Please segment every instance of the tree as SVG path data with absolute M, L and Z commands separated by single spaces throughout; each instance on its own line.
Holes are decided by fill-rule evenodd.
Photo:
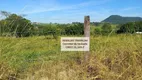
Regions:
M 142 21 L 138 21 L 140 22 L 135 22 L 135 26 L 136 32 L 142 32 Z
M 3 16 L 8 17 L 11 13 L 6 11 L 2 11 L 0 12 Z
M 69 25 L 65 28 L 66 35 L 67 34 L 68 35 L 83 35 L 84 33 L 84 27 L 83 23 L 74 23 Z
M 32 24 L 31 24 L 30 20 L 28 20 L 16 14 L 10 14 L 7 18 L 2 21 L 2 25 L 4 28 L 3 34 L 4 33 L 9 33 L 14 36 L 20 37 L 24 37 L 29 36 L 31 31 L 33 28 Z
M 104 23 L 104 24 L 101 29 L 102 29 L 102 34 L 105 34 L 103 35 L 110 33 L 112 30 L 111 24 L 109 23 Z
M 130 22 L 125 24 L 124 24 L 120 26 L 120 29 L 116 32 L 119 33 L 132 33 L 136 32 L 136 28 L 139 28 L 137 27 L 136 26 L 135 22 Z

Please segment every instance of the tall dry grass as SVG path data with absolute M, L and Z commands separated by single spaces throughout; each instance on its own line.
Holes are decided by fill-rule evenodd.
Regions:
M 44 37 L 39 37 L 17 38 L 13 38 L 1 37 L 0 40 L 0 79 L 3 80 L 142 80 L 142 35 L 138 35 L 122 34 L 124 35 L 103 36 L 101 36 L 91 37 L 91 46 L 90 51 L 91 55 L 90 59 L 88 63 L 84 63 L 84 52 L 61 52 L 60 49 L 60 38 L 57 40 L 52 39 L 48 39 Z

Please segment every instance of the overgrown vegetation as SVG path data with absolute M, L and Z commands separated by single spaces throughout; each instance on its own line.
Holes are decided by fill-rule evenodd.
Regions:
M 84 52 L 61 52 L 60 49 L 60 38 L 56 40 L 54 39 L 47 39 L 43 36 L 37 37 L 18 38 L 8 38 L 4 37 L 0 38 L 0 45 L 3 47 L 0 47 L 1 52 L 0 55 L 0 79 L 5 80 L 41 80 L 45 79 L 46 80 L 71 80 L 69 79 L 76 80 L 141 80 L 142 78 L 142 44 L 142 35 L 133 35 L 128 34 L 124 35 L 117 35 L 106 37 L 108 36 L 101 36 L 91 37 L 91 47 L 90 49 L 91 57 L 87 65 L 83 62 L 84 58 Z

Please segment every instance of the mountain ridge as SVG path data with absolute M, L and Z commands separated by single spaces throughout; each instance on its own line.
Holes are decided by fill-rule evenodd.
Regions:
M 129 22 L 142 21 L 142 18 L 140 17 L 125 17 L 118 15 L 112 15 L 110 16 L 101 22 L 105 22 L 115 24 L 124 24 Z

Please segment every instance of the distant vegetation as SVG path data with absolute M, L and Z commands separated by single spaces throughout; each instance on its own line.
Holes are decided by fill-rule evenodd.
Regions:
M 46 35 L 44 36 L 49 35 L 53 35 L 54 38 L 58 36 L 56 35 L 83 35 L 84 31 L 83 30 L 84 24 L 79 22 L 75 22 L 71 24 L 64 24 L 50 23 L 46 24 L 38 23 L 40 24 L 36 23 L 33 23 L 29 20 L 25 18 L 20 15 L 15 14 L 11 14 L 5 11 L 2 11 L 1 14 L 6 18 L 0 21 L 0 36 L 9 36 L 24 37 L 32 36 L 37 35 L 39 36 Z
M 130 22 L 142 21 L 142 18 L 140 17 L 124 17 L 117 15 L 111 15 L 111 16 L 102 21 L 102 22 L 106 22 L 114 24 L 124 24 Z
M 1 11 L 1 14 L 5 17 L 4 19 L 0 21 L 0 36 L 7 36 L 12 37 L 12 36 L 16 37 L 20 37 L 37 36 L 46 36 L 51 35 L 56 39 L 61 35 L 83 35 L 84 33 L 84 24 L 79 22 L 72 22 L 71 24 L 67 24 L 49 23 L 33 23 L 29 20 L 20 15 L 15 14 L 11 14 L 11 13 L 5 11 Z M 142 32 L 142 21 L 138 21 L 142 18 L 132 17 L 134 18 L 128 17 L 123 17 L 116 15 L 112 15 L 114 16 L 111 16 L 102 22 L 91 22 L 91 34 L 96 35 L 109 35 L 110 33 L 112 34 L 129 33 Z M 119 23 L 121 23 L 122 22 L 126 24 L 118 24 Z M 132 21 L 136 21 L 138 22 L 130 22 Z M 111 24 L 113 23 L 117 23 L 117 24 Z M 127 22 L 129 23 L 126 23 Z
M 142 21 L 138 22 L 131 22 L 121 25 L 117 26 L 119 27 L 119 31 L 118 29 L 117 33 L 129 33 L 142 32 Z

